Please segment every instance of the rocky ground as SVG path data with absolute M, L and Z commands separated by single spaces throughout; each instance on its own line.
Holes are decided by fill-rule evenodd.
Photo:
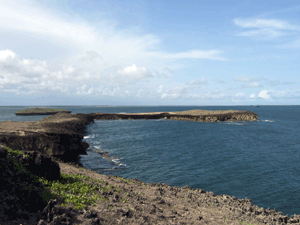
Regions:
M 35 182 L 24 174 L 28 174 L 26 171 L 18 172 L 10 166 L 2 166 L 5 165 L 10 165 L 9 156 L 5 151 L 0 149 L 1 163 L 1 170 L 5 176 L 1 177 L 1 183 L 6 182 L 10 188 L 5 189 L 2 185 L 0 196 L 2 200 L 0 206 L 0 224 L 14 225 L 19 224 L 25 225 L 34 224 L 44 225 L 49 224 L 53 225 L 66 224 L 215 224 L 292 224 L 290 223 L 299 224 L 300 216 L 296 215 L 290 218 L 274 210 L 260 208 L 252 204 L 250 200 L 246 199 L 238 199 L 232 196 L 224 195 L 215 195 L 211 192 L 207 192 L 200 189 L 192 189 L 186 186 L 182 188 L 174 187 L 164 184 L 153 183 L 149 184 L 135 179 L 127 179 L 120 177 L 104 175 L 76 166 L 60 162 L 55 162 L 51 159 L 43 159 L 55 168 L 59 165 L 61 175 L 70 174 L 83 175 L 91 179 L 83 181 L 96 188 L 95 189 L 100 198 L 93 204 L 87 205 L 82 209 L 76 209 L 73 204 L 69 203 L 61 207 L 62 199 L 58 198 L 50 200 L 47 204 L 42 200 L 40 190 L 41 184 Z M 30 153 L 29 159 L 23 160 L 25 165 L 34 164 L 37 168 L 41 162 L 40 158 L 44 158 L 36 153 Z M 49 179 L 57 179 L 57 170 L 49 175 L 45 169 L 44 173 L 40 172 L 40 175 L 48 176 Z M 35 199 L 32 199 L 30 192 L 26 192 L 24 187 L 31 182 Z M 12 195 L 24 196 L 25 203 L 18 200 Z M 12 192 L 13 187 L 24 192 L 23 195 L 16 191 Z M 14 158 L 21 162 L 24 157 L 19 156 Z M 11 176 L 13 179 L 5 179 Z M 32 171 L 37 170 L 32 167 Z

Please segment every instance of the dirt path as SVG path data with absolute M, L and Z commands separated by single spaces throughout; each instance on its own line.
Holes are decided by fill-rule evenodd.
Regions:
M 152 183 L 148 184 L 135 179 L 128 180 L 120 177 L 111 176 L 99 174 L 90 170 L 79 168 L 63 163 L 59 163 L 62 173 L 71 174 L 80 174 L 104 181 L 104 183 L 97 184 L 108 188 L 108 192 L 100 192 L 108 200 L 97 203 L 97 205 L 89 208 L 99 220 L 101 224 L 215 224 L 285 224 L 293 221 L 279 213 L 269 209 L 265 210 L 253 205 L 250 200 L 237 199 L 234 197 L 226 195 L 215 195 L 211 192 L 206 192 L 200 189 L 195 190 L 188 187 L 179 188 L 163 184 Z M 78 213 L 76 220 L 78 224 L 89 224 L 91 219 Z

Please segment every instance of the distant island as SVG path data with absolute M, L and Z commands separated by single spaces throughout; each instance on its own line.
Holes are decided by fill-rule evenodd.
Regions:
M 71 113 L 71 111 L 68 111 L 64 109 L 59 109 L 43 108 L 31 108 L 27 109 L 21 110 L 15 113 L 16 116 L 20 116 L 37 115 L 53 115 L 60 112 Z

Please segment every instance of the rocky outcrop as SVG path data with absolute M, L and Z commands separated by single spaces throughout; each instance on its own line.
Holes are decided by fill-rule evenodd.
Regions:
M 210 122 L 233 121 L 258 121 L 258 115 L 250 111 L 235 111 L 233 112 L 217 113 L 207 114 L 209 113 L 204 113 L 197 115 L 187 114 L 182 114 L 174 112 L 148 113 L 132 113 L 128 114 L 114 113 L 116 114 L 110 113 L 97 113 L 87 114 L 95 119 L 100 120 L 105 120 L 136 119 L 161 119 L 178 120 L 187 121 L 206 122 Z
M 26 151 L 24 152 L 25 158 L 23 155 L 19 155 L 15 157 L 22 165 L 26 170 L 31 172 L 39 177 L 43 177 L 47 179 L 48 180 L 59 180 L 60 178 L 60 168 L 58 163 L 50 157 L 42 154 L 38 152 Z
M 89 146 L 88 144 L 82 141 L 85 128 L 87 124 L 94 120 L 88 116 L 82 115 L 73 115 L 66 113 L 59 113 L 36 122 L 1 122 L 2 124 L 0 131 L 0 143 L 5 146 L 15 149 L 25 151 L 35 151 L 58 158 L 64 161 L 74 162 L 78 162 L 78 155 L 86 154 L 86 150 Z

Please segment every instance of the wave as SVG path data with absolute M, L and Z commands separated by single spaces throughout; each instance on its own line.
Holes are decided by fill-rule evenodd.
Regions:
M 82 138 L 86 139 L 95 138 L 95 135 L 93 134 L 91 135 L 85 136 Z
M 262 120 L 260 121 L 267 122 L 274 122 L 276 121 L 270 120 Z
M 110 152 L 107 151 L 100 148 L 100 146 L 90 146 L 91 150 L 97 153 L 103 158 L 113 163 L 114 164 L 116 165 L 111 168 L 117 167 L 120 168 L 127 168 L 127 165 L 120 162 L 122 158 L 121 158 L 114 156 L 110 156 Z
M 229 121 L 225 121 L 227 122 L 222 122 L 223 124 L 230 125 L 236 125 L 240 126 L 243 125 L 247 125 L 247 122 L 241 122 Z

